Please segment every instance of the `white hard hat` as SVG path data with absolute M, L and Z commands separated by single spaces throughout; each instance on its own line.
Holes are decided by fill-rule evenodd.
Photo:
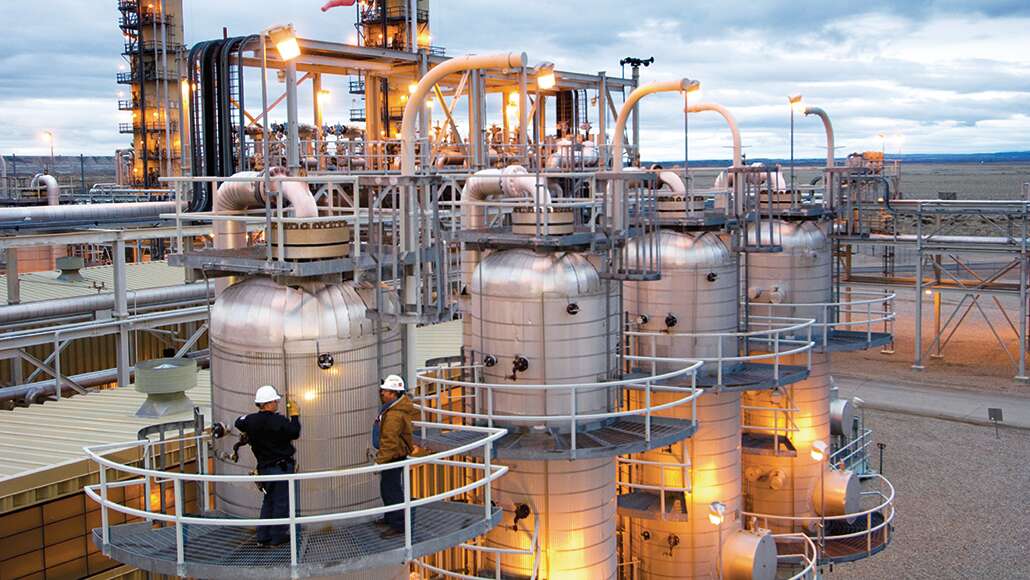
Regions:
M 383 390 L 405 392 L 405 385 L 403 379 L 397 375 L 389 375 L 384 380 L 380 388 Z
M 265 385 L 258 388 L 255 395 L 255 404 L 259 405 L 280 400 L 281 398 L 274 386 L 269 385 Z

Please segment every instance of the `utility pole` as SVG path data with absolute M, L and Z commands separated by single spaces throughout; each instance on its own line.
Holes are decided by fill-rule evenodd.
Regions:
M 639 112 L 638 105 L 634 105 L 632 113 L 632 140 L 633 146 L 631 160 L 631 165 L 636 166 L 640 166 L 639 129 Z M 641 66 L 647 67 L 654 63 L 654 57 L 643 59 L 632 57 L 627 57 L 620 60 L 620 66 L 630 65 L 632 69 L 632 79 L 634 82 L 634 88 L 639 87 L 640 71 Z M 622 151 L 613 152 L 614 155 L 621 155 Z

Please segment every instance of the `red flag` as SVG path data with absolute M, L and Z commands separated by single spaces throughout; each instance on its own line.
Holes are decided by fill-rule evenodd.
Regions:
M 353 6 L 356 0 L 329 0 L 326 4 L 322 6 L 321 10 L 325 12 L 335 7 L 344 6 Z

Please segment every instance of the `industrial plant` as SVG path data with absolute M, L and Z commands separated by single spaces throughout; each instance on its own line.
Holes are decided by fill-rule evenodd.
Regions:
M 356 23 L 353 41 L 311 38 L 288 22 L 186 45 L 182 0 L 110 0 L 127 68 L 117 74 L 127 147 L 114 152 L 114 181 L 74 189 L 49 170 L 21 177 L 5 168 L 0 215 L 7 304 L 0 307 L 1 390 L 0 535 L 10 547 L 0 558 L 2 578 L 268 578 L 608 580 L 821 578 L 907 546 L 895 540 L 896 498 L 909 492 L 890 481 L 860 400 L 840 394 L 833 377 L 837 357 L 861 351 L 890 352 L 895 346 L 895 293 L 887 285 L 914 288 L 918 302 L 951 285 L 1019 295 L 1017 376 L 1025 375 L 1028 217 L 1025 203 L 982 204 L 901 198 L 899 169 L 876 150 L 835 156 L 833 113 L 797 95 L 782 104 L 792 123 L 824 130 L 827 155 L 815 179 L 802 181 L 784 164 L 747 162 L 735 112 L 700 95 L 705 80 L 677 70 L 648 82 L 659 63 L 627 57 L 619 73 L 577 72 L 517 44 L 505 53 L 449 54 L 431 33 L 429 0 L 334 1 L 324 8 Z M 642 159 L 641 103 L 649 100 L 676 110 L 685 153 L 695 117 L 719 119 L 733 143 L 731 164 L 705 174 L 685 162 L 663 166 Z M 294 468 L 268 475 L 254 440 L 237 420 L 255 411 L 255 391 L 270 385 L 302 426 L 290 449 Z M 389 374 L 402 378 L 413 409 L 407 458 L 377 464 L 382 389 Z M 975 285 L 957 268 L 928 281 L 921 268 L 944 244 L 1012 259 L 1017 284 L 998 276 Z M 954 215 L 989 216 L 1005 235 L 968 237 L 946 229 Z M 907 279 L 894 268 L 895 247 L 916 253 L 918 273 Z M 399 469 L 403 501 L 384 504 L 386 471 Z M 348 87 L 352 108 L 327 110 L 330 84 Z M 273 482 L 285 482 L 281 512 L 266 514 Z M 282 543 L 261 541 L 261 528 L 287 530 Z M 400 513 L 401 533 L 383 533 L 383 519 Z M 872 268 L 857 265 L 872 246 L 882 261 Z

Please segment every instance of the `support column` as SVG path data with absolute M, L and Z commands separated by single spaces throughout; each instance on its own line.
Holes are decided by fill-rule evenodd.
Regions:
M 923 285 L 923 232 L 921 214 L 917 214 L 917 242 L 916 254 L 917 260 L 915 276 L 915 301 L 914 344 L 914 359 L 912 369 L 921 370 L 925 368 L 922 363 L 922 307 Z
M 123 320 L 128 317 L 127 302 L 127 284 L 125 266 L 125 241 L 120 233 L 114 244 L 113 260 L 114 272 L 114 309 L 112 315 L 115 319 Z M 118 388 L 124 388 L 129 386 L 129 335 L 128 330 L 123 323 L 119 327 L 118 342 L 117 365 Z
M 287 100 L 287 121 L 288 125 L 287 160 L 289 173 L 295 176 L 300 167 L 299 158 L 299 139 L 296 64 L 292 60 L 287 62 L 285 73 Z
M 598 168 L 602 171 L 606 171 L 608 160 L 607 140 L 606 138 L 607 126 L 606 122 L 607 118 L 606 102 L 608 97 L 608 91 L 606 74 L 603 70 L 597 73 L 599 78 L 598 87 L 598 101 L 597 105 L 598 111 L 596 144 L 598 152 Z
M 7 304 L 11 305 L 20 303 L 20 276 L 18 260 L 18 252 L 17 248 L 10 247 L 6 250 L 7 266 L 6 280 L 7 286 Z
M 1020 267 L 1019 274 L 1020 278 L 1019 295 L 1018 333 L 1019 345 L 1019 358 L 1017 380 L 1025 382 L 1030 380 L 1026 372 L 1027 328 L 1027 317 L 1028 283 L 1027 278 L 1028 274 L 1027 253 L 1025 247 L 1020 254 Z M 1024 233 L 1023 239 L 1025 246 L 1026 234 Z
M 631 161 L 632 166 L 640 167 L 639 125 L 639 104 L 635 104 L 632 110 L 632 141 L 633 145 Z M 640 84 L 640 79 L 639 66 L 632 66 L 632 76 L 634 89 L 639 88 Z M 621 152 L 615 153 L 621 155 Z
M 313 113 L 315 128 L 315 133 L 314 154 L 318 162 L 317 166 L 319 170 L 324 170 L 326 165 L 324 157 L 322 153 L 322 144 L 324 139 L 323 130 L 323 113 L 320 95 L 322 89 L 321 78 L 321 74 L 315 73 L 312 76 L 312 95 Z

